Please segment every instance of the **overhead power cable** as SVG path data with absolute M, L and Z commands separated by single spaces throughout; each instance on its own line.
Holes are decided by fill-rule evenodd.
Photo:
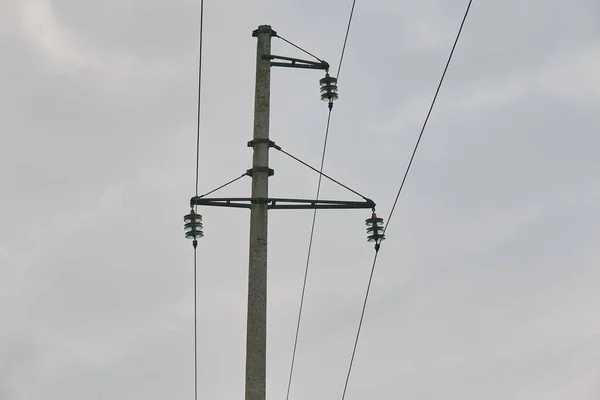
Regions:
M 451 61 L 467 17 L 473 0 L 469 0 L 468 4 L 450 53 L 446 63 L 444 69 L 425 119 L 421 128 L 419 136 L 412 153 L 407 167 L 403 177 L 388 218 L 386 229 L 388 228 L 399 198 L 402 191 L 413 162 L 420 143 L 433 109 Z
M 286 396 L 286 400 L 289 400 L 292 379 L 299 335 L 299 330 L 301 321 L 305 292 L 310 261 L 313 241 L 316 218 L 317 211 L 315 208 L 313 215 L 309 239 L 309 243 L 306 260 L 304 276 L 297 322 L 290 371 Z M 323 174 L 322 173 L 324 162 L 331 118 L 332 108 L 329 108 L 323 148 L 316 194 L 315 199 L 319 199 L 320 192 Z
M 199 36 L 198 67 L 197 112 L 196 139 L 196 160 L 195 183 L 195 193 L 198 197 L 199 189 L 200 152 L 200 136 L 201 114 L 202 74 L 202 56 L 203 34 L 204 4 L 204 0 L 200 0 L 200 13 Z M 194 317 L 194 400 L 198 400 L 198 346 L 197 323 L 197 241 L 195 238 L 193 241 L 194 254 L 193 261 L 193 285 Z M 197 205 L 194 210 L 197 211 Z
M 307 279 L 310 262 L 315 226 L 316 222 L 317 210 L 315 209 L 313 213 L 307 253 L 305 269 L 300 302 L 292 356 L 286 398 L 286 400 L 289 400 L 291 386 L 299 336 L 299 332 L 306 289 Z M 329 101 L 329 109 L 326 127 L 320 167 L 319 171 L 319 177 L 315 199 L 319 199 L 323 174 L 323 170 L 327 147 L 333 102 Z M 337 71 L 338 82 L 347 44 L 355 7 L 356 0 L 353 0 L 351 9 L 347 25 L 343 44 Z M 302 49 L 301 50 L 311 55 L 313 55 Z
M 354 13 L 356 2 L 356 0 L 353 0 L 349 17 L 345 35 L 344 42 L 342 48 L 342 53 L 341 51 L 340 59 L 336 76 L 338 80 L 338 85 L 339 83 L 339 78 L 343 61 L 347 44 L 348 39 L 351 25 Z
M 438 96 L 439 92 L 444 80 L 455 50 L 472 3 L 472 0 L 469 0 L 468 4 L 448 58 L 441 77 L 425 119 L 407 167 L 404 174 L 388 218 L 387 225 L 384 229 L 384 234 L 388 227 L 396 207 L 400 195 L 404 187 L 405 182 L 412 165 L 413 161 L 429 119 Z M 377 261 L 378 254 L 378 249 L 376 249 L 370 274 L 365 295 L 355 340 L 348 370 L 341 399 L 344 400 L 346 394 L 354 360 L 362 326 L 373 277 Z

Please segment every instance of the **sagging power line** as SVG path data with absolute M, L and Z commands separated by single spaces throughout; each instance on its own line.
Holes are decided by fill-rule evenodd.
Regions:
M 431 114 L 447 72 L 459 39 L 461 35 L 463 28 L 471 6 L 472 0 L 469 0 L 459 28 L 448 58 L 431 103 L 421 129 L 403 177 L 388 218 L 388 225 L 383 229 L 383 234 L 387 231 L 394 212 L 396 208 L 399 197 L 404 187 L 408 175 L 411 169 L 412 164 Z M 376 249 L 365 294 L 358 326 L 347 374 L 342 393 L 341 399 L 344 400 L 345 398 L 359 340 L 367 303 L 369 296 L 371 285 L 377 262 L 379 251 Z

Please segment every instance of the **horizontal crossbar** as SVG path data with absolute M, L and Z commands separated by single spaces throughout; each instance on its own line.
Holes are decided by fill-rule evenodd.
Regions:
M 273 60 L 278 60 L 289 61 L 285 62 L 271 61 L 271 66 L 298 68 L 316 69 L 328 71 L 330 66 L 327 62 L 323 61 L 316 62 L 308 60 L 304 60 L 290 57 L 279 56 L 275 55 L 267 55 L 263 57 Z
M 307 199 L 264 198 L 214 198 L 192 197 L 190 205 L 241 208 L 251 208 L 252 204 L 267 204 L 268 209 L 372 209 L 376 206 L 372 200 L 368 199 L 364 201 L 313 200 Z

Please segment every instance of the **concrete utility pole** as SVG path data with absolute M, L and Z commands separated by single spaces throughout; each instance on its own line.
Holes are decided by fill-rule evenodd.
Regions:
M 247 331 L 246 375 L 245 400 L 265 400 L 266 394 L 266 325 L 267 303 L 267 246 L 268 224 L 268 206 L 266 200 L 268 197 L 269 159 L 270 74 L 271 37 L 275 34 L 269 25 L 262 25 L 252 33 L 257 39 L 256 77 L 255 92 L 253 147 L 252 191 L 253 202 L 250 207 L 250 230 Z
M 270 95 L 270 77 L 271 67 L 279 67 L 324 70 L 327 76 L 319 81 L 321 99 L 327 102 L 330 112 L 334 101 L 338 98 L 337 89 L 337 79 L 328 75 L 329 64 L 323 60 L 313 61 L 271 54 L 271 39 L 278 34 L 267 25 L 261 25 L 252 33 L 257 39 L 257 50 L 253 140 L 247 144 L 253 148 L 253 158 L 252 169 L 247 170 L 245 174 L 204 195 L 194 197 L 190 200 L 191 212 L 184 217 L 186 238 L 193 240 L 194 248 L 197 244 L 197 239 L 203 236 L 202 216 L 194 211 L 194 206 L 230 207 L 250 209 L 250 229 L 246 360 L 245 400 L 266 400 L 266 342 L 267 320 L 267 256 L 268 210 L 275 209 L 299 210 L 304 209 L 375 209 L 374 202 L 283 150 L 269 139 Z M 363 201 L 276 198 L 268 198 L 268 179 L 274 172 L 269 167 L 269 151 L 271 147 L 286 154 L 306 166 L 361 197 Z M 252 176 L 252 192 L 250 198 L 212 198 L 208 195 L 240 179 L 246 175 Z M 373 214 L 372 218 L 367 220 L 369 241 L 375 241 L 377 247 L 383 238 L 382 220 Z

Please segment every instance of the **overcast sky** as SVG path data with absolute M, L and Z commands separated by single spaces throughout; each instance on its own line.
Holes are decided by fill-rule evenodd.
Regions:
M 596 0 L 475 1 L 435 109 L 381 251 L 346 399 L 553 400 L 596 400 L 600 398 L 600 250 L 600 138 L 600 6 Z M 199 14 L 198 0 L 1 0 L 0 32 L 0 400 L 188 400 L 193 398 L 193 292 L 192 245 L 184 239 L 182 220 L 194 191 L 196 94 Z M 467 0 L 358 0 L 339 83 L 340 98 L 333 111 L 325 171 L 378 202 L 378 214 L 386 219 L 466 5 Z M 205 192 L 250 169 L 255 56 L 256 42 L 250 32 L 266 22 L 282 35 L 338 66 L 351 0 L 205 1 L 200 192 Z M 368 210 L 319 212 L 290 399 L 340 399 L 373 254 L 363 228 Z M 204 208 L 205 236 L 198 245 L 199 391 L 200 399 L 243 399 L 248 227 L 248 211 Z M 272 400 L 285 396 L 312 212 L 275 210 L 270 213 L 268 364 L 268 397 Z M 318 90 L 319 71 L 276 69 L 272 74 L 271 139 L 314 166 L 319 164 L 327 112 Z M 317 175 L 279 154 L 272 153 L 271 196 L 314 197 Z M 355 200 L 354 195 L 325 182 L 323 198 Z M 220 192 L 224 196 L 250 196 L 248 178 Z M 274 54 L 305 57 L 295 49 L 274 38 Z

